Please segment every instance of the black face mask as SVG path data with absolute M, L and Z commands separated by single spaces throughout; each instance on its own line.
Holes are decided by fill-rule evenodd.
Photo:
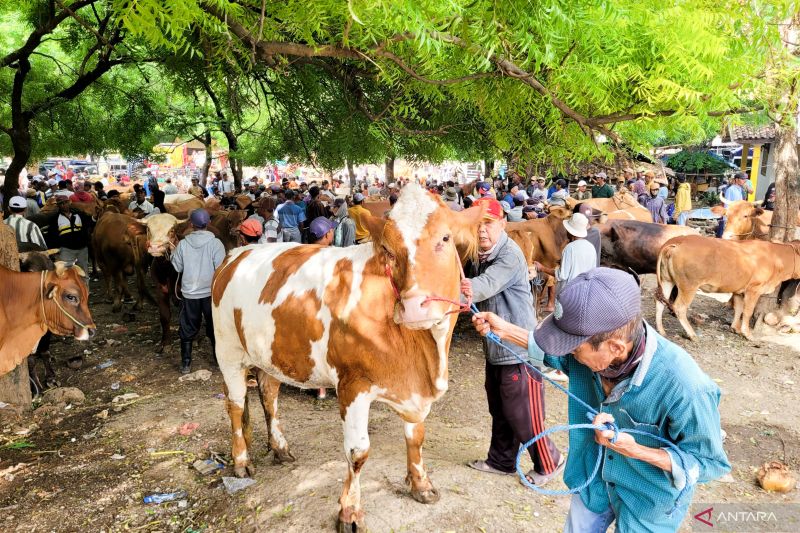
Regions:
M 611 366 L 597 373 L 607 380 L 614 381 L 620 381 L 633 373 L 643 357 L 646 344 L 646 330 L 642 322 L 634 336 L 634 343 L 628 358 L 621 365 L 615 366 Z

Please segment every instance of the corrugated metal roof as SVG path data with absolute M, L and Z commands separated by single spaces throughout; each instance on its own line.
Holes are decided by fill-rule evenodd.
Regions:
M 740 143 L 754 140 L 769 141 L 773 140 L 776 136 L 776 130 L 773 124 L 761 126 L 740 125 L 736 126 L 730 126 L 728 129 L 728 136 L 732 142 Z

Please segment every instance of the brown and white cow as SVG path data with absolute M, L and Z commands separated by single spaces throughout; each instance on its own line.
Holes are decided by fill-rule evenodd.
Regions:
M 88 306 L 88 291 L 83 279 L 85 275 L 79 266 L 68 266 L 63 262 L 57 262 L 53 271 L 21 273 L 12 271 L 0 265 L 0 377 L 14 368 L 33 351 L 39 340 L 48 330 L 57 335 L 74 337 L 79 340 L 86 340 L 93 336 L 96 328 Z
M 225 380 L 228 410 L 233 432 L 232 452 L 237 477 L 252 474 L 246 378 L 248 368 L 255 367 L 270 436 L 269 441 L 276 462 L 293 460 L 278 418 L 277 397 L 281 381 L 303 388 L 336 387 L 343 425 L 345 455 L 348 465 L 338 516 L 340 530 L 365 531 L 359 475 L 369 453 L 368 421 L 371 402 L 380 400 L 395 410 L 404 421 L 407 450 L 407 483 L 415 500 L 428 504 L 440 498 L 425 470 L 421 454 L 425 420 L 433 402 L 448 389 L 448 354 L 458 306 L 429 297 L 459 300 L 460 265 L 455 243 L 473 242 L 482 213 L 478 207 L 458 213 L 449 209 L 443 202 L 412 183 L 404 189 L 388 220 L 366 217 L 373 243 L 344 248 L 292 244 L 253 245 L 233 250 L 215 273 L 212 289 L 212 307 L 218 361 Z
M 740 240 L 755 239 L 768 240 L 773 212 L 756 206 L 748 201 L 743 200 L 729 203 L 725 209 L 726 223 L 722 238 L 728 240 Z M 800 238 L 800 227 L 795 227 L 795 238 Z M 800 213 L 797 214 L 796 226 L 800 226 Z
M 774 243 L 755 240 L 743 241 L 731 241 L 698 236 L 685 236 L 668 240 L 660 251 L 657 265 L 656 320 L 658 331 L 664 336 L 662 318 L 665 305 L 670 305 L 690 339 L 696 339 L 696 335 L 687 318 L 687 310 L 698 290 L 715 293 L 733 293 L 734 317 L 731 329 L 751 340 L 750 323 L 757 301 L 761 295 L 772 292 L 788 279 L 800 278 L 800 240 L 789 243 Z M 677 287 L 678 293 L 673 305 L 668 302 L 673 287 Z

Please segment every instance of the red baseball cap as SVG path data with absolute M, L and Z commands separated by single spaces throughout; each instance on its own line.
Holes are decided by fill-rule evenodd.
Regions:
M 504 220 L 504 212 L 500 202 L 493 198 L 484 197 L 478 199 L 473 202 L 472 206 L 485 206 L 484 218 L 492 220 Z

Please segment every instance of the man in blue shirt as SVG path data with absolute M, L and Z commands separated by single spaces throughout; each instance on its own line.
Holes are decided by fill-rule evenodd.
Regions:
M 746 196 L 744 192 L 743 187 L 746 178 L 744 172 L 737 172 L 734 176 L 731 184 L 725 189 L 724 193 L 725 203 L 744 200 Z
M 295 203 L 295 192 L 290 189 L 285 193 L 286 201 L 277 212 L 279 221 L 283 229 L 283 242 L 302 242 L 302 237 L 300 227 L 302 223 L 307 219 L 303 209 Z
M 696 483 L 709 481 L 723 476 L 730 468 L 722 443 L 719 410 L 720 390 L 684 350 L 659 335 L 642 318 L 640 290 L 634 279 L 626 272 L 598 267 L 575 278 L 558 296 L 555 311 L 532 332 L 511 324 L 490 313 L 479 313 L 473 319 L 477 330 L 484 335 L 491 330 L 504 340 L 527 348 L 531 365 L 540 361 L 569 375 L 569 391 L 598 412 L 593 421 L 596 426 L 612 421 L 621 429 L 634 429 L 656 435 L 673 443 L 677 449 L 662 447 L 658 441 L 639 434 L 619 433 L 616 443 L 610 441 L 614 431 L 575 430 L 570 432 L 569 454 L 563 480 L 571 488 L 583 485 L 594 470 L 599 444 L 602 448 L 602 463 L 598 474 L 587 487 L 573 496 L 565 527 L 566 532 L 605 531 L 615 519 L 617 531 L 677 532 L 691 502 Z M 568 410 L 569 424 L 586 423 L 586 409 L 570 399 Z

